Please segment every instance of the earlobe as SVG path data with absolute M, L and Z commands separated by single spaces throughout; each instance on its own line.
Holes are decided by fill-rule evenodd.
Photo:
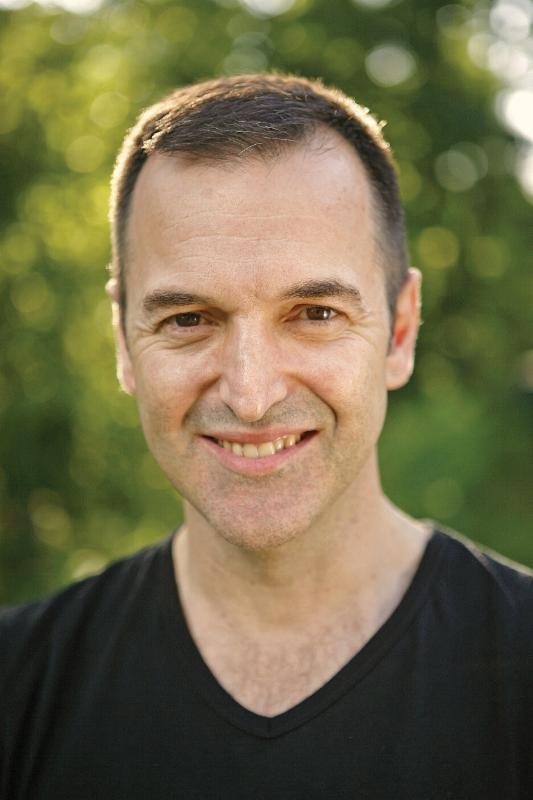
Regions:
M 399 292 L 396 304 L 395 318 L 389 352 L 386 359 L 386 381 L 387 389 L 392 390 L 400 388 L 408 382 L 414 367 L 414 358 L 417 336 L 420 323 L 420 299 L 421 275 L 418 269 L 411 268 L 405 281 Z
M 128 345 L 127 343 L 121 318 L 121 312 L 118 303 L 113 302 L 113 323 L 115 332 L 117 367 L 117 377 L 120 385 L 124 392 L 131 395 L 135 395 L 135 380 Z
M 128 394 L 135 395 L 135 380 L 128 346 L 125 335 L 121 309 L 118 301 L 119 295 L 118 285 L 116 279 L 112 278 L 106 283 L 106 291 L 112 301 L 112 317 L 115 340 L 117 368 L 117 377 L 122 390 Z

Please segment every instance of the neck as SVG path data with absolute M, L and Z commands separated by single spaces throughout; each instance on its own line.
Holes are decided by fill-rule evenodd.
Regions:
M 349 606 L 364 620 L 371 620 L 378 626 L 395 608 L 410 582 L 422 555 L 429 532 L 392 506 L 377 485 L 374 490 L 363 493 L 364 503 L 351 492 L 324 521 L 320 520 L 310 529 L 283 544 L 264 551 L 244 549 L 229 542 L 190 506 L 186 506 L 186 524 L 174 541 L 174 561 L 178 585 L 186 614 L 213 615 L 230 621 L 237 628 L 259 631 L 303 631 L 312 619 L 327 624 Z

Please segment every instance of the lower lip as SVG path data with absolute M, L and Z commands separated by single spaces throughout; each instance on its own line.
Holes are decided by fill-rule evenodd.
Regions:
M 224 466 L 234 472 L 249 475 L 263 475 L 275 472 L 279 469 L 290 459 L 302 452 L 316 436 L 316 432 L 311 432 L 293 446 L 286 448 L 272 455 L 250 458 L 237 455 L 230 450 L 225 449 L 212 440 L 206 437 L 200 437 L 202 441 Z

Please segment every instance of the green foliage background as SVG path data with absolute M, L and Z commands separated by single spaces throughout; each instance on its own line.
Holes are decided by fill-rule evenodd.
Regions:
M 407 0 L 377 10 L 344 0 L 298 0 L 284 13 L 272 17 L 250 12 L 236 0 L 113 0 L 93 14 L 78 15 L 34 6 L 0 13 L 1 174 L 0 257 L 0 459 L 1 601 L 16 601 L 42 594 L 166 533 L 180 522 L 180 503 L 146 452 L 132 400 L 120 393 L 116 384 L 109 309 L 103 293 L 109 251 L 106 212 L 109 174 L 121 137 L 140 109 L 175 85 L 220 73 L 274 68 L 322 78 L 339 86 L 384 119 L 399 164 L 413 260 L 423 271 L 426 326 L 422 327 L 416 375 L 409 387 L 394 396 L 380 451 L 385 488 L 395 501 L 414 515 L 436 518 L 517 560 L 533 565 L 533 408 L 531 346 L 533 275 L 531 267 L 531 206 L 507 168 L 514 144 L 492 115 L 495 79 L 468 58 L 467 42 L 480 7 Z M 409 49 L 417 68 L 401 82 L 380 75 L 380 57 L 368 55 L 384 42 Z

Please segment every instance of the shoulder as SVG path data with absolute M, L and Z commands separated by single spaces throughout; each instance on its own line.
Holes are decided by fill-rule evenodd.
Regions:
M 441 562 L 433 597 L 445 612 L 449 612 L 466 626 L 477 626 L 501 638 L 533 653 L 533 572 L 530 568 L 516 563 L 452 531 L 440 529 L 434 535 Z
M 456 532 L 441 528 L 436 531 L 436 537 L 442 540 L 446 554 L 445 569 L 454 576 L 456 582 L 467 575 L 475 581 L 474 589 L 484 589 L 492 592 L 511 607 L 533 602 L 533 571 L 528 567 L 512 561 L 482 545 L 476 543 Z M 468 592 L 469 585 L 462 587 Z
M 16 606 L 0 608 L 0 681 L 4 687 L 12 682 L 21 672 L 38 671 L 52 658 L 79 645 L 81 638 L 91 638 L 97 646 L 98 638 L 103 636 L 103 622 L 117 619 L 132 611 L 131 606 L 142 603 L 142 595 L 151 581 L 147 578 L 164 556 L 169 547 L 169 539 L 113 563 L 99 574 L 70 585 L 51 596 Z

